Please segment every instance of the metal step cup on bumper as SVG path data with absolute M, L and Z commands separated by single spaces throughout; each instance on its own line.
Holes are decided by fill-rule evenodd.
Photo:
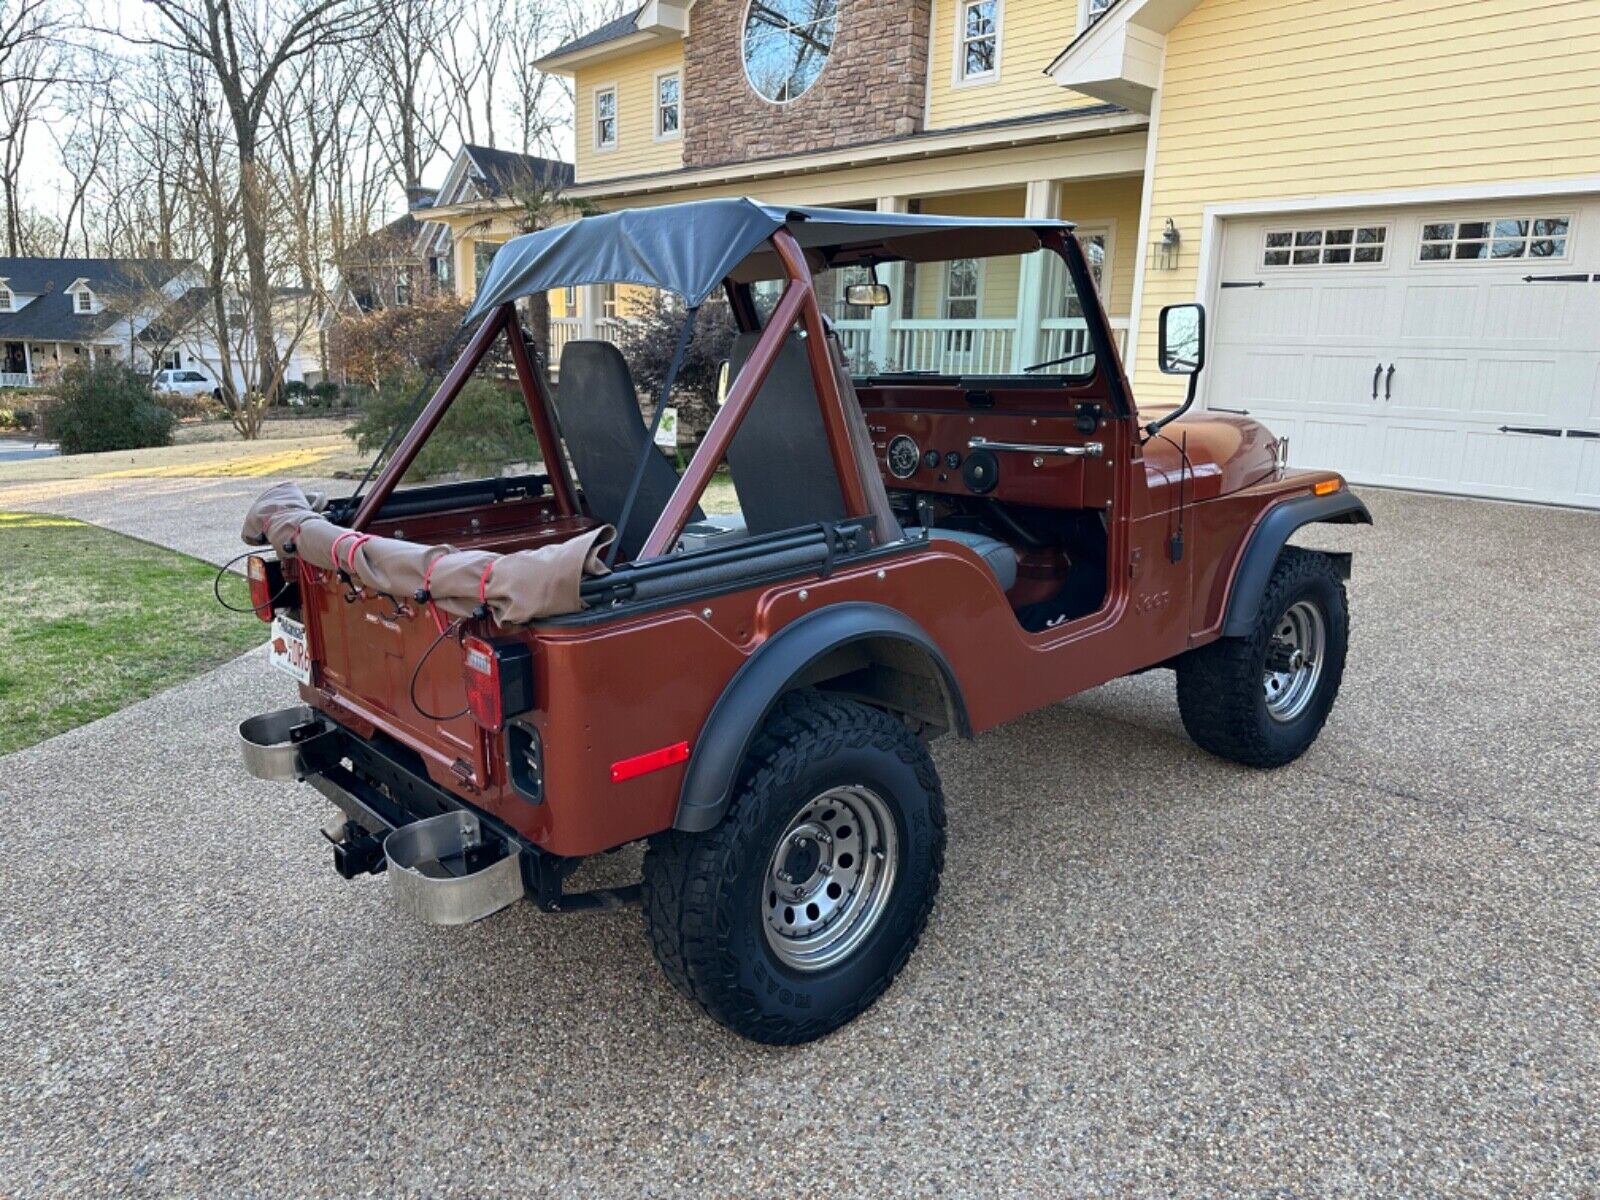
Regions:
M 308 705 L 300 705 L 252 717 L 238 725 L 243 760 L 248 773 L 263 780 L 307 783 L 338 807 L 347 819 L 334 840 L 336 868 L 347 877 L 380 869 L 387 874 L 392 897 L 402 909 L 431 924 L 457 925 L 479 920 L 525 897 L 519 846 L 483 824 L 477 815 L 388 753 L 348 732 Z

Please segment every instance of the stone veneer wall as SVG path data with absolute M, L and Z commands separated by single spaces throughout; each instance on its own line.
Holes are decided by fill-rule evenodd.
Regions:
M 784 154 L 827 149 L 909 135 L 923 129 L 931 4 L 928 0 L 840 0 L 835 44 L 822 74 L 804 95 L 785 105 L 772 104 L 753 90 L 744 72 L 742 42 L 747 0 L 696 0 L 684 60 L 684 166 L 710 166 Z

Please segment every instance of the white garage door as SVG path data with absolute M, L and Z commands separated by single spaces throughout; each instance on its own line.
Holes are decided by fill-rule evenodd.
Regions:
M 1523 201 L 1230 221 L 1225 225 L 1206 408 L 1245 411 L 1290 439 L 1293 465 L 1335 467 L 1356 482 L 1600 507 L 1600 198 Z

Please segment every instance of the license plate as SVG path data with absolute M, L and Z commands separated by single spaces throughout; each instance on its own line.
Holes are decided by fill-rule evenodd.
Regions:
M 269 661 L 274 666 L 290 675 L 302 684 L 309 685 L 311 681 L 311 661 L 307 646 L 304 624 L 281 615 L 274 615 L 271 638 L 268 644 Z

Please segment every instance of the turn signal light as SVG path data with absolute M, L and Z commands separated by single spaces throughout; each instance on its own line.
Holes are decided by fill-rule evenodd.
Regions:
M 267 560 L 259 556 L 251 556 L 247 561 L 247 577 L 249 582 L 250 598 L 254 612 L 262 621 L 270 624 L 274 618 L 273 603 L 281 589 L 281 567 L 275 572 L 270 569 Z M 278 581 L 274 581 L 273 575 L 278 575 Z
M 492 732 L 501 730 L 508 719 L 532 708 L 532 683 L 531 652 L 525 644 L 518 642 L 495 643 L 469 635 L 462 640 L 465 689 L 469 713 L 481 727 Z
M 1324 496 L 1332 494 L 1340 490 L 1342 486 L 1342 481 L 1337 479 L 1319 481 L 1314 486 L 1313 491 L 1316 496 Z

